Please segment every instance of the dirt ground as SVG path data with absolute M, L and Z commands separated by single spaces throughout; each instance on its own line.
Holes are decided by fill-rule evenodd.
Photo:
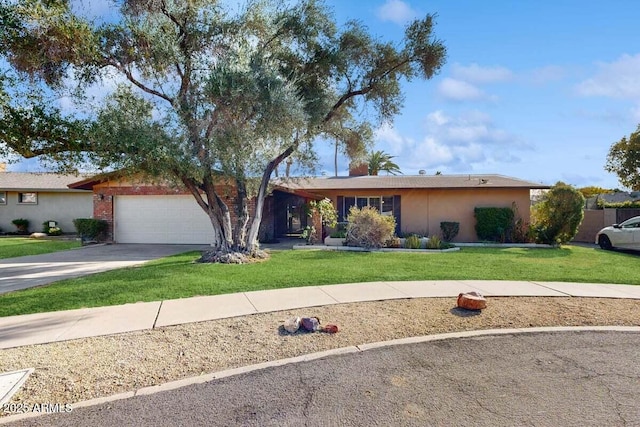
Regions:
M 107 396 L 217 371 L 342 347 L 409 337 L 459 331 L 505 328 L 519 328 L 549 326 L 613 325 L 640 326 L 640 300 L 631 300 L 559 297 L 548 298 L 514 297 L 488 299 L 488 307 L 480 313 L 457 309 L 455 298 L 410 299 L 334 305 L 253 315 L 108 336 L 0 350 L 0 373 L 32 367 L 36 370 L 13 398 L 12 402 L 71 404 L 88 399 Z M 283 321 L 294 316 L 318 316 L 322 324 L 334 323 L 341 329 L 335 334 L 298 332 L 288 335 L 282 328 Z

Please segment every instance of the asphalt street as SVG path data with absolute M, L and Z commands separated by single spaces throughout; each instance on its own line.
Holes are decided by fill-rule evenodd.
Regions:
M 8 424 L 14 426 L 302 426 L 640 426 L 640 366 L 638 362 L 640 334 L 620 332 L 545 332 L 461 338 L 387 347 L 261 370 L 168 391 L 75 409 L 71 412 L 36 417 Z

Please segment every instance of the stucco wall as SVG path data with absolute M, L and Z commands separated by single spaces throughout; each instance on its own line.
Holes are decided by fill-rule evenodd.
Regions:
M 12 220 L 19 218 L 27 219 L 30 223 L 29 228 L 31 232 L 42 232 L 42 222 L 50 220 L 57 221 L 64 233 L 75 233 L 75 228 L 72 221 L 77 218 L 88 218 L 92 216 L 93 209 L 91 192 L 78 193 L 74 192 L 37 192 L 38 204 L 18 204 L 18 192 L 9 191 L 7 195 L 7 204 L 0 205 L 0 228 L 6 232 L 16 231 L 16 227 L 12 224 Z
M 474 211 L 474 207 L 511 207 L 515 201 L 519 215 L 525 222 L 530 222 L 530 197 L 528 189 L 487 189 L 435 189 L 383 190 L 360 190 L 356 191 L 346 190 L 316 191 L 316 193 L 322 194 L 331 199 L 335 206 L 337 202 L 337 196 L 384 196 L 401 195 L 401 228 L 403 232 L 412 232 L 441 235 L 440 221 L 455 221 L 460 223 L 460 232 L 453 242 L 474 242 L 478 240 L 476 235 Z

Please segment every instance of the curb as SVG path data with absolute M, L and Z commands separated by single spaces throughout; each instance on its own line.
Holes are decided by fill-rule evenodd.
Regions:
M 475 337 L 558 332 L 625 332 L 640 333 L 640 326 L 578 326 L 574 327 L 542 327 L 480 330 L 440 334 L 406 338 L 339 348 L 295 357 L 230 369 L 174 381 L 159 385 L 146 387 L 137 390 L 99 398 L 73 403 L 73 409 L 88 407 L 134 397 L 154 394 L 196 384 L 200 384 L 220 379 L 265 369 L 341 355 L 358 353 L 366 351 L 396 346 L 454 339 Z M 46 413 L 25 413 L 0 418 L 0 424 L 4 424 L 25 419 L 46 415 Z

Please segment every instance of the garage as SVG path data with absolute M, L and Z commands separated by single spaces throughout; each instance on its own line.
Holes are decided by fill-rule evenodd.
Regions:
M 212 226 L 208 217 L 191 195 L 147 195 L 143 197 L 131 195 L 116 195 L 113 201 L 115 242 L 120 243 L 186 244 L 211 244 Z

